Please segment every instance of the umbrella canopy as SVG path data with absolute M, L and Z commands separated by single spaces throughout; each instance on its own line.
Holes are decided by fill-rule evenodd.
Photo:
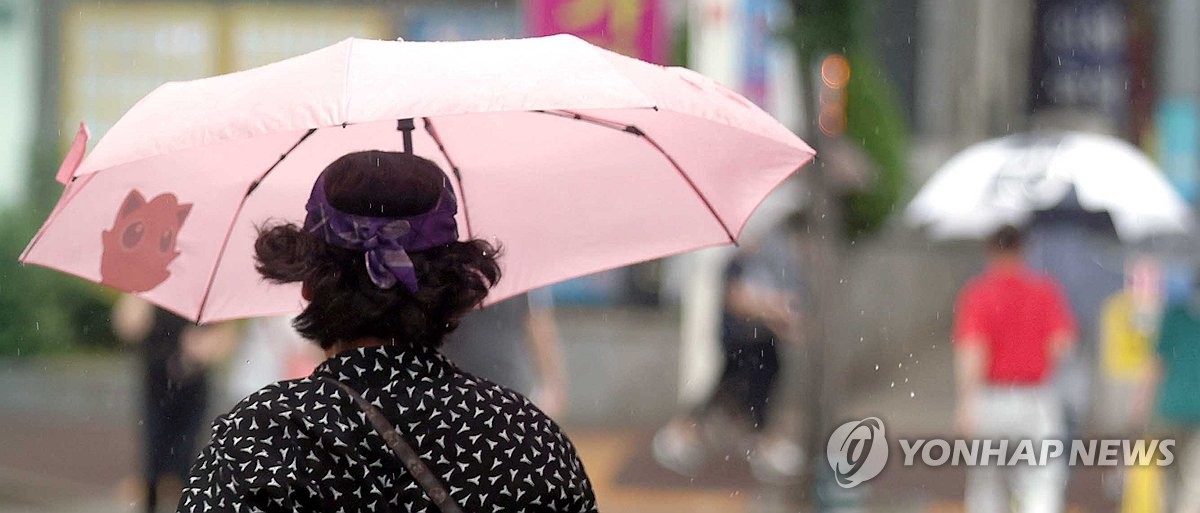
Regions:
M 1034 212 L 1048 209 L 1060 204 L 1073 190 L 1081 207 L 1087 211 L 1108 213 L 1122 240 L 1137 240 L 1153 235 L 1186 232 L 1190 221 L 1189 208 L 1164 178 L 1152 161 L 1132 145 L 1113 137 L 1075 132 L 1052 132 L 1014 135 L 973 145 L 956 155 L 938 170 L 907 207 L 906 219 L 914 225 L 926 228 L 934 238 L 982 238 L 1003 224 L 1025 224 Z
M 24 262 L 43 265 L 138 294 L 163 307 L 200 322 L 298 311 L 302 306 L 298 286 L 267 285 L 253 270 L 253 242 L 263 223 L 303 220 L 304 203 L 320 170 L 341 155 L 364 150 L 410 151 L 441 164 L 457 189 L 461 237 L 500 240 L 504 278 L 489 297 L 492 302 L 554 282 L 618 266 L 735 240 L 748 216 L 776 185 L 813 157 L 810 147 L 749 101 L 705 77 L 685 69 L 661 67 L 609 52 L 569 35 L 518 40 L 435 43 L 348 40 L 308 54 L 247 71 L 158 87 L 129 110 L 85 157 L 83 129 L 58 175 L 66 185 L 62 198 L 22 256 Z

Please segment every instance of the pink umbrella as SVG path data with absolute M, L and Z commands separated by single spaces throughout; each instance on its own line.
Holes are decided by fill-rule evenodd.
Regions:
M 192 81 L 164 84 L 141 100 L 84 156 L 87 129 L 82 129 L 58 174 L 66 187 L 61 199 L 20 259 L 131 292 L 198 322 L 295 312 L 303 306 L 298 287 L 271 285 L 260 280 L 253 267 L 252 246 L 257 226 L 274 221 L 301 221 L 314 178 L 326 165 L 345 153 L 371 149 L 414 152 L 439 163 L 453 178 L 460 202 L 461 235 L 502 241 L 504 277 L 489 298 L 494 301 L 572 277 L 735 240 L 748 216 L 776 185 L 813 157 L 809 146 L 747 100 L 703 76 L 682 68 L 665 68 L 608 52 L 569 35 L 515 40 L 435 43 L 347 40 L 312 53 L 246 71 Z

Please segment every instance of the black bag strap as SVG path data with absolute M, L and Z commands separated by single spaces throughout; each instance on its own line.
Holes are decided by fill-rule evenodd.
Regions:
M 388 446 L 403 464 L 409 473 L 421 487 L 429 498 L 442 513 L 463 513 L 463 511 L 454 499 L 450 496 L 441 480 L 434 474 L 395 428 L 384 416 L 380 410 L 368 402 L 356 391 L 348 385 L 328 377 L 321 377 L 326 381 L 335 385 L 348 394 L 365 414 L 374 429 L 385 441 Z

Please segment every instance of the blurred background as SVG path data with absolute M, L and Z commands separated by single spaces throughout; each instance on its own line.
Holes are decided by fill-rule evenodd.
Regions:
M 675 416 L 703 402 L 717 382 L 721 364 L 718 331 L 724 267 L 737 250 L 729 248 L 649 262 L 555 285 L 550 291 L 564 368 L 565 404 L 558 417 L 578 444 L 604 511 L 961 511 L 963 469 L 889 468 L 865 486 L 842 491 L 824 473 L 824 440 L 839 421 L 874 415 L 885 420 L 890 438 L 951 434 L 954 394 L 950 333 L 955 293 L 984 263 L 972 237 L 934 237 L 905 219 L 905 207 L 927 180 L 958 151 L 984 140 L 1027 131 L 1070 130 L 1106 134 L 1130 143 L 1151 157 L 1181 200 L 1194 204 L 1200 175 L 1200 4 L 1192 0 L 670 0 L 154 1 L 0 0 L 0 511 L 140 511 L 140 348 L 118 342 L 111 324 L 115 292 L 47 270 L 19 265 L 17 259 L 62 190 L 52 177 L 82 119 L 97 140 L 139 98 L 162 83 L 242 70 L 326 46 L 346 37 L 417 40 L 494 39 L 569 32 L 616 51 L 660 64 L 689 66 L 739 91 L 815 146 L 818 157 L 765 203 L 746 234 L 759 237 L 795 210 L 805 217 L 793 248 L 806 293 L 801 341 L 781 348 L 779 378 L 772 396 L 774 433 L 808 456 L 785 461 L 808 470 L 765 478 L 748 462 L 735 425 L 690 471 L 679 473 L 654 450 L 656 433 Z M 1087 341 L 1091 404 L 1084 432 L 1090 436 L 1139 434 L 1125 414 L 1146 348 L 1121 356 L 1105 349 L 1102 306 L 1113 293 L 1136 291 L 1138 313 L 1153 316 L 1174 297 L 1191 295 L 1195 243 L 1189 233 L 1122 240 L 1110 229 L 1070 249 L 1068 261 L 1099 270 L 1086 290 L 1067 290 Z M 1068 497 L 1070 511 L 1115 511 L 1123 507 L 1129 486 L 1120 472 L 1084 469 L 1072 473 Z M 227 383 L 254 363 L 234 349 L 211 369 L 210 419 L 241 398 Z M 264 370 L 260 385 L 279 378 Z

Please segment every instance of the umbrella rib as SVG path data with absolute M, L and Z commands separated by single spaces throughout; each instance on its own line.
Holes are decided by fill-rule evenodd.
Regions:
M 637 127 L 604 119 L 563 110 L 538 110 L 533 112 L 566 118 L 581 121 L 616 130 L 635 134 L 639 135 L 640 131 Z
M 637 131 L 635 133 L 656 149 L 659 153 L 663 155 L 677 172 L 682 179 L 684 179 L 696 195 L 703 203 L 720 225 L 725 232 L 730 242 L 736 245 L 737 241 L 732 232 L 710 202 L 700 191 L 698 187 L 692 179 L 682 169 L 672 156 L 665 151 L 656 141 L 643 131 L 634 126 L 629 127 Z
M 305 133 L 264 172 L 250 185 L 237 207 L 227 229 L 215 262 L 209 274 L 208 281 L 196 317 L 196 321 L 200 322 L 207 304 L 217 272 L 221 264 L 233 230 L 250 195 L 272 171 L 302 143 L 310 137 L 318 129 L 312 128 Z
M 688 185 L 722 227 L 731 243 L 737 244 L 736 238 L 712 205 L 695 183 L 683 170 L 676 160 L 660 145 L 644 131 L 635 125 L 629 125 L 565 110 L 538 110 L 534 112 L 586 122 L 607 128 L 632 134 L 644 140 L 664 157 Z
M 442 140 L 438 135 L 432 121 L 427 117 L 423 117 L 425 129 L 432 139 L 443 156 L 450 168 L 454 177 L 458 184 L 459 194 L 461 197 L 459 202 L 462 209 L 467 238 L 472 238 L 472 234 L 470 218 L 466 196 L 466 192 L 462 180 L 460 169 L 449 155 Z
M 263 180 L 294 150 L 314 133 L 316 132 L 317 128 L 312 128 L 307 131 L 300 139 L 281 155 L 277 161 L 273 164 L 251 184 L 246 193 L 243 200 L 256 190 Z
M 68 196 L 61 198 L 49 215 L 47 219 L 35 234 L 33 238 L 19 256 L 18 261 L 24 264 L 30 253 L 43 236 L 49 229 L 51 225 L 58 217 L 61 212 L 66 209 L 71 200 L 73 200 L 94 177 L 96 173 L 90 173 L 79 177 L 73 177 L 68 186 L 78 183 L 78 188 Z M 77 179 L 82 178 L 82 181 Z

